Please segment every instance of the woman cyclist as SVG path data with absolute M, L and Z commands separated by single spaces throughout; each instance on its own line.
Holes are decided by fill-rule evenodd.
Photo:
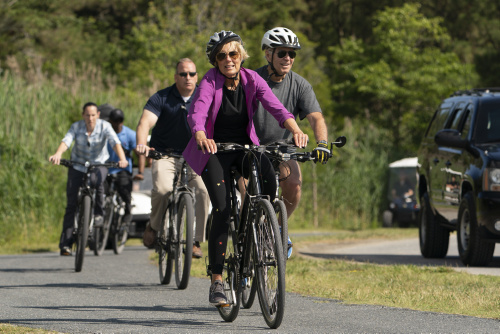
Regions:
M 255 132 L 253 117 L 259 101 L 274 117 L 282 128 L 286 128 L 292 133 L 297 146 L 305 147 L 309 137 L 301 131 L 292 114 L 288 112 L 274 95 L 266 82 L 256 72 L 241 67 L 243 61 L 249 57 L 239 36 L 231 31 L 220 31 L 211 36 L 206 48 L 207 57 L 214 67 L 205 74 L 195 95 L 187 117 L 193 135 L 184 152 L 184 157 L 193 170 L 201 176 L 205 184 L 212 203 L 212 223 L 208 241 L 209 251 L 209 263 L 212 275 L 212 281 L 209 294 L 209 302 L 217 307 L 228 303 L 222 286 L 222 273 L 227 243 L 230 215 L 230 174 L 231 166 L 236 166 L 241 175 L 248 176 L 248 170 L 241 169 L 248 164 L 244 162 L 244 152 L 217 153 L 216 142 L 227 142 L 259 145 L 259 140 Z M 260 164 L 260 172 L 263 178 L 263 193 L 273 199 L 276 192 L 275 174 L 271 164 L 265 155 L 258 157 Z

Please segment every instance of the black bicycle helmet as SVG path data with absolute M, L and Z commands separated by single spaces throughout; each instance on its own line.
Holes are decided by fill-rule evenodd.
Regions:
M 283 27 L 276 27 L 267 31 L 264 35 L 261 42 L 261 47 L 263 51 L 267 48 L 286 47 L 297 49 L 301 49 L 298 38 L 291 30 Z
M 206 54 L 208 58 L 210 63 L 214 66 L 216 66 L 216 57 L 217 53 L 221 50 L 224 45 L 232 41 L 237 41 L 242 44 L 242 40 L 239 35 L 236 34 L 231 31 L 226 31 L 222 30 L 222 31 L 214 33 L 210 38 L 207 44 L 206 50 Z

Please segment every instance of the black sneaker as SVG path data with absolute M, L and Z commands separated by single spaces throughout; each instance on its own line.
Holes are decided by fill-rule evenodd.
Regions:
M 66 247 L 61 248 L 60 253 L 61 256 L 72 256 L 71 249 L 71 248 L 66 246 Z
M 210 286 L 209 295 L 209 301 L 211 305 L 218 306 L 224 306 L 228 305 L 227 299 L 225 295 L 223 285 L 221 281 L 217 280 Z

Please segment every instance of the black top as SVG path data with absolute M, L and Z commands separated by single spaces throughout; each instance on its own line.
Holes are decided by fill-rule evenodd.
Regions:
M 215 142 L 231 142 L 241 144 L 250 144 L 252 143 L 247 133 L 247 129 L 249 121 L 246 104 L 245 93 L 241 84 L 239 84 L 234 91 L 230 90 L 225 86 L 223 88 L 223 94 L 222 103 L 214 125 L 214 138 Z

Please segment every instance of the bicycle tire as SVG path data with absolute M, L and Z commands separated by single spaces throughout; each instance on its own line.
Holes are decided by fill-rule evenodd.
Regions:
M 76 243 L 75 264 L 75 272 L 79 272 L 82 270 L 85 252 L 85 249 L 87 245 L 88 236 L 89 232 L 89 225 L 91 217 L 91 197 L 85 194 L 81 200 L 79 213 L 80 211 L 78 223 Z
M 277 199 L 273 204 L 274 209 L 277 217 L 277 221 L 280 228 L 282 245 L 284 254 L 285 264 L 288 258 L 288 226 L 286 206 L 282 200 Z
M 113 205 L 112 201 L 107 200 L 105 204 L 105 212 L 104 219 L 102 227 L 95 227 L 94 225 L 93 232 L 93 251 L 96 256 L 101 256 L 105 249 L 107 244 L 111 225 L 111 221 L 113 218 Z
M 176 254 L 175 263 L 175 278 L 178 289 L 185 289 L 188 285 L 190 274 L 192 258 L 193 246 L 194 210 L 193 200 L 191 196 L 185 193 L 180 196 L 177 213 L 177 237 L 175 249 Z
M 160 283 L 164 285 L 170 284 L 171 279 L 172 275 L 173 265 L 172 247 L 170 239 L 172 232 L 172 223 L 170 220 L 170 213 L 169 215 L 170 208 L 167 208 L 162 224 L 162 228 L 158 232 L 157 243 L 156 247 L 159 255 L 159 269 Z
M 128 228 L 127 224 L 123 220 L 124 216 L 123 214 L 125 209 L 123 207 L 124 203 L 120 200 L 119 201 L 120 204 L 117 211 L 113 216 L 113 221 L 111 226 L 111 230 L 113 237 L 112 236 L 111 241 L 113 248 L 113 252 L 118 255 L 122 253 L 128 238 Z
M 257 202 L 256 209 L 257 207 L 256 223 L 257 243 L 255 255 L 256 273 L 258 288 L 259 302 L 262 313 L 266 322 L 269 327 L 275 329 L 280 326 L 284 316 L 285 300 L 285 263 L 283 249 L 277 219 L 273 207 L 267 199 L 262 199 Z
M 252 267 L 252 276 L 246 277 L 246 281 L 242 279 L 241 288 L 242 289 L 241 296 L 241 301 L 243 308 L 248 309 L 252 307 L 255 299 L 257 288 L 257 284 L 255 278 L 254 254 L 255 250 L 254 243 L 250 241 L 249 245 L 249 249 L 246 249 L 246 252 L 250 252 L 251 256 L 250 260 L 251 262 L 250 266 Z
M 226 249 L 226 256 L 222 276 L 222 280 L 226 297 L 228 302 L 228 306 L 221 306 L 217 307 L 220 315 L 225 322 L 233 322 L 236 318 L 239 312 L 241 301 L 241 291 L 239 279 L 239 267 L 238 260 L 235 254 L 235 248 L 238 246 L 233 244 L 231 237 L 228 241 Z

